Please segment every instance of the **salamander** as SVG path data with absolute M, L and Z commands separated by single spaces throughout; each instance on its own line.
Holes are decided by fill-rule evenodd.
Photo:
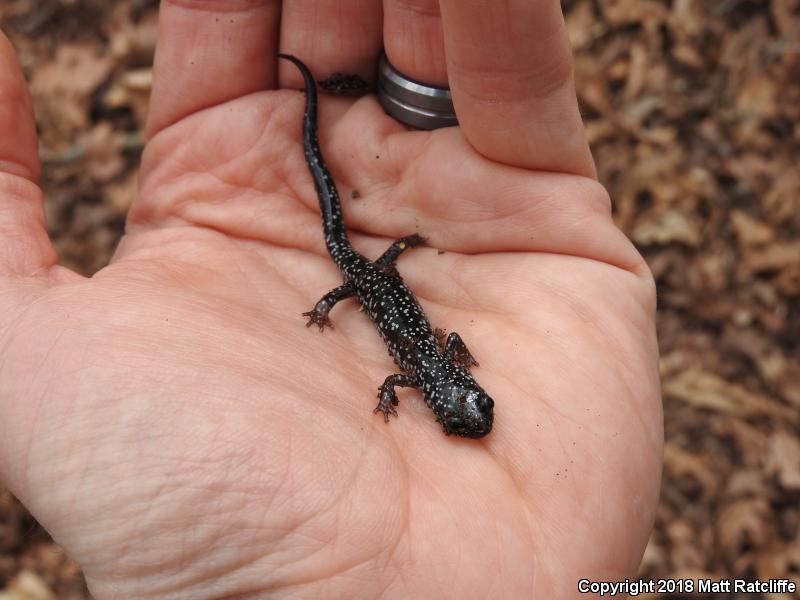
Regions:
M 457 332 L 445 336 L 444 331 L 432 328 L 422 308 L 397 271 L 395 262 L 401 253 L 427 241 L 417 233 L 397 240 L 375 261 L 368 260 L 353 248 L 346 233 L 341 204 L 334 181 L 323 159 L 318 139 L 317 118 L 317 93 L 314 79 L 304 63 L 292 55 L 279 53 L 279 57 L 292 62 L 303 75 L 306 98 L 302 129 L 304 155 L 318 196 L 327 251 L 343 277 L 343 284 L 325 294 L 310 311 L 303 313 L 308 319 L 307 326 L 317 325 L 322 332 L 326 326 L 332 327 L 328 312 L 340 301 L 355 296 L 378 330 L 396 364 L 402 369 L 403 373 L 389 375 L 379 388 L 375 413 L 382 413 L 387 423 L 390 415 L 397 416 L 398 400 L 395 387 L 409 387 L 419 389 L 446 434 L 474 438 L 484 437 L 492 430 L 494 401 L 474 379 L 469 370 L 478 364 Z

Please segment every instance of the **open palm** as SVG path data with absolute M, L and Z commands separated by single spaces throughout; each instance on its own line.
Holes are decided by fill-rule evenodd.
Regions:
M 303 95 L 292 89 L 277 89 L 273 3 L 244 1 L 229 27 L 241 27 L 237 61 L 208 52 L 203 74 L 185 66 L 186 41 L 174 37 L 177 26 L 195 28 L 195 42 L 214 27 L 213 1 L 197 12 L 186 2 L 164 2 L 149 141 L 143 161 L 141 194 L 113 263 L 88 280 L 59 268 L 42 227 L 30 110 L 19 94 L 4 94 L 6 124 L 16 142 L 2 141 L 0 309 L 0 476 L 83 568 L 96 598 L 211 598 L 283 593 L 309 597 L 572 597 L 579 578 L 621 580 L 635 571 L 651 525 L 660 473 L 661 432 L 653 326 L 654 290 L 645 265 L 611 220 L 608 198 L 593 176 L 585 145 L 576 144 L 574 96 L 563 134 L 546 130 L 553 147 L 541 149 L 543 132 L 533 125 L 512 136 L 513 123 L 491 114 L 495 133 L 481 134 L 480 111 L 503 110 L 464 90 L 450 77 L 463 127 L 411 133 L 383 113 L 372 95 L 358 100 L 322 97 L 319 138 L 344 202 L 345 217 L 355 249 L 374 259 L 397 237 L 419 231 L 431 246 L 404 253 L 397 266 L 436 326 L 459 332 L 481 365 L 474 376 L 496 401 L 494 431 L 481 441 L 445 437 L 416 390 L 400 392 L 399 418 L 388 425 L 371 413 L 378 385 L 396 369 L 367 317 L 348 299 L 330 313 L 336 329 L 322 333 L 304 328 L 301 313 L 342 280 L 324 250 L 318 208 L 299 142 Z M 454 2 L 442 2 L 448 55 L 474 19 Z M 282 35 L 282 43 L 319 71 L 309 39 Z M 18 90 L 23 84 L 6 41 L 3 46 L 4 87 Z M 528 7 L 508 15 L 562 31 Z M 235 65 L 230 81 L 214 80 L 215 69 Z M 290 65 L 285 72 L 287 88 L 300 83 Z M 293 19 L 287 4 L 281 28 Z

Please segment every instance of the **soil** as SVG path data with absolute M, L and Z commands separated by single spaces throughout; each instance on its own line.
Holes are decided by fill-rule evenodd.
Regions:
M 614 218 L 646 257 L 658 283 L 658 317 L 666 438 L 662 491 L 655 527 L 640 568 L 642 579 L 800 579 L 800 80 L 800 0 L 564 0 L 562 4 L 575 53 L 575 72 L 581 107 L 600 176 L 614 200 Z M 126 212 L 134 196 L 156 34 L 157 2 L 150 0 L 2 0 L 0 24 L 17 49 L 31 86 L 38 123 L 48 226 L 63 264 L 87 275 L 106 265 L 122 232 Z M 11 495 L 0 488 L 0 600 L 89 599 L 80 571 Z M 788 600 L 800 594 L 730 593 L 714 597 Z M 679 587 L 674 593 L 641 594 L 640 598 L 684 598 Z

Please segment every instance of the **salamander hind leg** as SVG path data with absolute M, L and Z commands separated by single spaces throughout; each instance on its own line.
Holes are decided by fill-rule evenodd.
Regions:
M 392 265 L 402 252 L 409 248 L 419 246 L 425 244 L 427 239 L 417 233 L 401 238 L 396 241 L 375 261 L 379 266 L 388 267 Z
M 384 421 L 388 423 L 390 414 L 398 416 L 396 408 L 399 402 L 394 388 L 397 386 L 402 387 L 419 387 L 417 382 L 413 377 L 403 374 L 395 374 L 388 376 L 379 389 L 378 397 L 379 401 L 373 412 L 375 413 L 382 412 L 384 416 Z
M 471 354 L 463 341 L 456 332 L 451 332 L 447 338 L 444 348 L 445 357 L 449 360 L 466 368 L 473 366 L 480 366 Z
M 310 317 L 305 326 L 309 327 L 314 324 L 318 325 L 320 331 L 323 331 L 325 326 L 334 328 L 328 316 L 330 311 L 336 303 L 342 300 L 353 296 L 356 293 L 350 285 L 346 284 L 333 289 L 319 300 L 312 311 L 304 312 L 303 316 Z

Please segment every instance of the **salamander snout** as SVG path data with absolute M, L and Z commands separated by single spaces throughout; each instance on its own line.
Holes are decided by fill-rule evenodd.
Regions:
M 439 419 L 446 434 L 472 438 L 479 438 L 485 436 L 491 431 L 493 422 L 493 412 L 494 402 L 492 398 L 481 389 L 454 387 L 449 390 L 451 402 L 447 403 L 449 409 L 443 412 Z

